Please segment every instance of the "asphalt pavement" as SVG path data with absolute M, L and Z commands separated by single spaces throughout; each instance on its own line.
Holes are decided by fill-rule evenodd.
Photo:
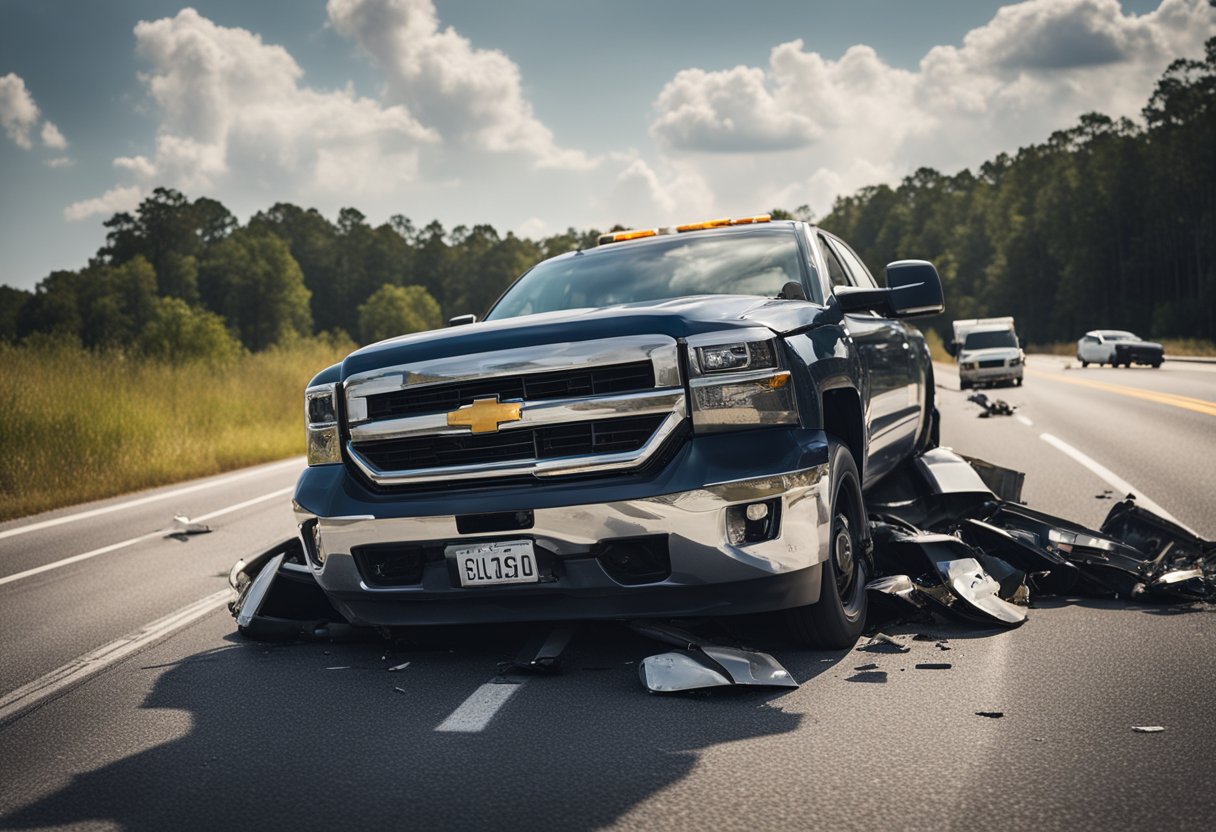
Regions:
M 774 653 L 803 685 L 795 691 L 725 690 L 705 695 L 662 697 L 643 692 L 636 662 L 665 648 L 608 623 L 581 627 L 558 675 L 531 678 L 498 673 L 529 633 L 527 626 L 449 630 L 409 647 L 370 640 L 273 646 L 242 642 L 221 603 L 231 562 L 292 533 L 288 498 L 300 460 L 0 524 L 0 828 L 167 829 L 637 828 L 642 829 L 897 828 L 1208 829 L 1216 809 L 1211 783 L 1216 764 L 1216 607 L 1165 607 L 1080 599 L 1040 599 L 1018 630 L 998 632 L 944 625 L 919 630 L 948 641 L 913 641 L 911 653 L 805 650 L 786 643 L 763 618 L 725 623 L 728 635 Z M 1096 526 L 1126 488 L 1209 538 L 1216 537 L 1212 492 L 1216 477 L 1216 366 L 1166 363 L 1160 370 L 1068 367 L 1065 359 L 1033 357 L 1023 387 L 984 391 L 1016 406 L 1015 416 L 980 419 L 948 366 L 937 366 L 945 446 L 1027 472 L 1024 496 L 1032 506 Z M 165 537 L 176 513 L 205 518 L 215 531 L 181 541 Z M 1161 733 L 1137 733 L 1132 726 L 1162 726 Z

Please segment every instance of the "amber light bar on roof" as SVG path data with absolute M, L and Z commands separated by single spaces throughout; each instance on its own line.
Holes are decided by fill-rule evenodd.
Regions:
M 771 222 L 771 215 L 765 214 L 748 217 L 736 218 L 724 218 L 683 225 L 639 230 L 633 230 L 601 234 L 598 239 L 598 245 L 603 245 L 615 242 L 619 242 L 648 237 L 730 226 Z

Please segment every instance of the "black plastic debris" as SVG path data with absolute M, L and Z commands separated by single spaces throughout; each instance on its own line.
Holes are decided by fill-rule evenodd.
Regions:
M 968 397 L 968 401 L 975 403 L 981 407 L 982 411 L 978 414 L 980 418 L 988 418 L 994 416 L 1012 416 L 1016 407 L 1010 405 L 1002 399 L 990 400 L 985 393 L 974 393 Z
M 229 582 L 239 595 L 229 606 L 241 634 L 254 640 L 287 641 L 303 638 L 328 637 L 335 626 L 347 625 L 346 619 L 335 609 L 317 583 L 304 559 L 303 546 L 298 538 L 291 538 L 247 560 L 241 559 L 233 567 L 229 575 Z
M 540 629 L 526 641 L 511 664 L 512 670 L 537 673 L 557 673 L 560 669 L 561 655 L 572 640 L 577 630 L 577 624 L 567 622 L 548 629 Z
M 952 669 L 952 663 L 937 662 L 924 662 L 915 664 L 915 669 L 936 670 L 941 670 Z
M 984 718 L 998 719 L 1004 717 L 1004 712 L 996 711 L 979 711 L 974 714 Z
M 867 643 L 857 649 L 868 652 L 903 653 L 909 652 L 912 649 L 907 645 L 884 633 L 878 632 Z

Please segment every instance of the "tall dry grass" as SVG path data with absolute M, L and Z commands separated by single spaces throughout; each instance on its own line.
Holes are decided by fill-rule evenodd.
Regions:
M 0 346 L 0 520 L 283 458 L 304 453 L 302 391 L 315 372 L 341 359 L 354 345 L 317 339 L 240 357 L 224 365 L 202 363 L 177 365 L 116 353 L 93 353 L 74 346 Z

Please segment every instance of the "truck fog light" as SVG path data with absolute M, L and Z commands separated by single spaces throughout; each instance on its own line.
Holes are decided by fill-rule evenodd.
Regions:
M 756 543 L 773 539 L 777 536 L 779 529 L 780 498 L 774 498 L 763 502 L 728 507 L 726 511 L 726 538 L 730 545 L 740 545 Z
M 764 503 L 756 503 L 746 506 L 746 518 L 750 521 L 759 521 L 764 519 L 769 514 L 768 506 Z

